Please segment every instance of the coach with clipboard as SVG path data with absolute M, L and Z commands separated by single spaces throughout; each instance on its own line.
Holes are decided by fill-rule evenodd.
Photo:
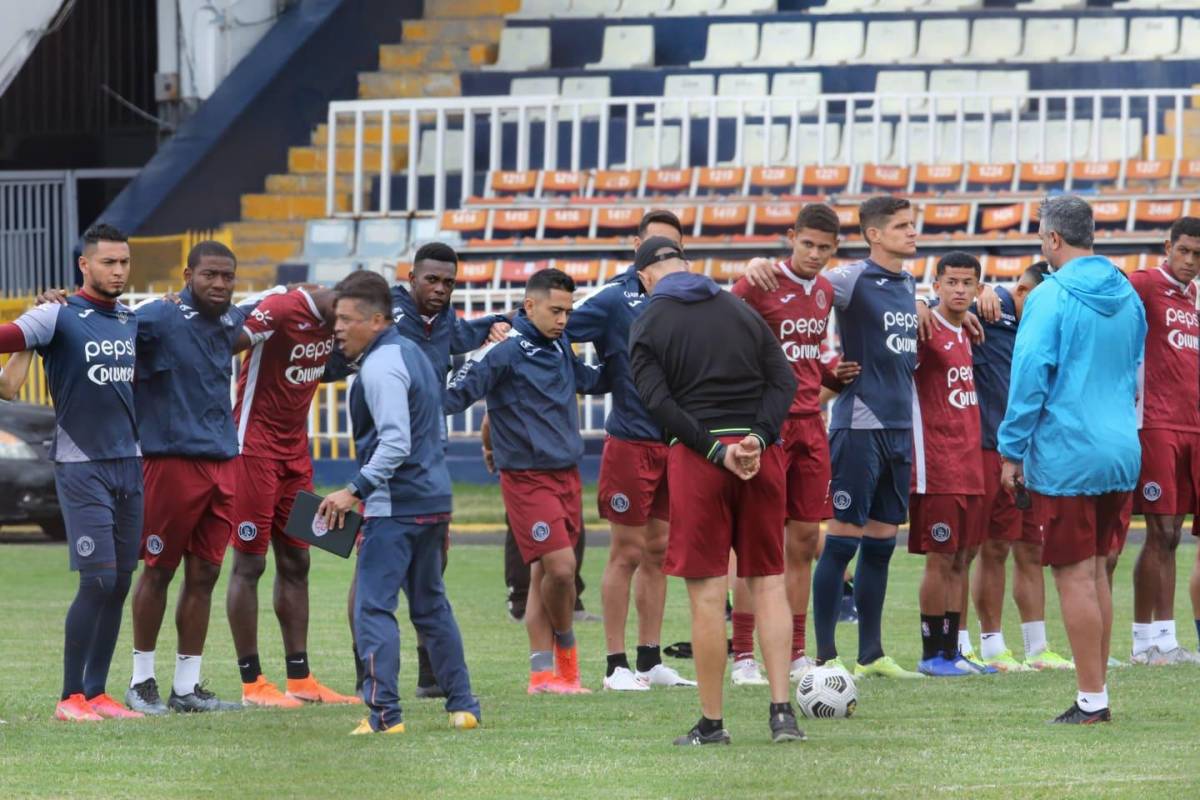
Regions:
M 357 590 L 353 612 L 356 643 L 368 670 L 361 694 L 371 713 L 352 734 L 400 733 L 404 728 L 397 687 L 399 667 L 399 632 L 395 616 L 399 591 L 404 590 L 413 624 L 426 640 L 437 682 L 447 693 L 446 707 L 453 728 L 470 729 L 479 725 L 480 705 L 471 692 L 460 632 L 443 585 L 441 553 L 451 512 L 451 486 L 444 454 L 441 384 L 425 354 L 392 325 L 390 289 L 382 276 L 366 271 L 354 272 L 337 285 L 335 336 L 345 356 L 359 375 L 348 393 L 359 471 L 348 486 L 323 499 L 317 512 L 330 530 L 341 529 L 360 500 L 365 502 L 363 540 L 357 563 Z

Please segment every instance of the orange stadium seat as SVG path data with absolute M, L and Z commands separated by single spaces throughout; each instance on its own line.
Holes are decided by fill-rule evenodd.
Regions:
M 525 170 L 523 171 L 495 171 L 491 173 L 490 188 L 493 194 L 499 196 L 532 196 L 537 188 L 538 174 L 537 170 Z
M 488 212 L 484 210 L 448 210 L 443 212 L 440 226 L 442 231 L 458 232 L 463 238 L 481 237 L 486 233 Z
M 903 269 L 909 272 L 918 283 L 924 280 L 926 273 L 929 268 L 929 257 L 919 257 L 911 259 L 905 259 L 903 263 Z
M 982 206 L 978 230 L 982 234 L 1019 229 L 1022 225 L 1026 204 L 1022 202 L 1010 205 L 996 206 Z
M 551 170 L 543 173 L 542 178 L 542 183 L 540 192 L 541 196 L 579 196 L 584 194 L 587 182 L 588 173 L 580 171 L 571 171 Z
M 955 204 L 931 203 L 925 205 L 922 210 L 922 233 L 928 233 L 932 227 L 934 233 L 945 233 L 966 231 L 970 224 L 971 218 L 971 204 L 967 203 Z
M 703 195 L 720 194 L 741 194 L 745 180 L 745 167 L 718 167 L 716 168 L 702 168 L 698 170 L 697 189 L 697 194 Z
M 977 191 L 1003 191 L 1011 189 L 1015 175 L 1015 165 L 1010 163 L 972 163 L 969 167 L 967 181 L 967 189 Z
M 635 233 L 644 212 L 643 208 L 634 206 L 599 207 L 596 217 L 596 235 L 601 237 L 616 235 L 631 235 Z
M 1034 257 L 1029 255 L 1020 256 L 991 256 L 986 259 L 985 270 L 985 279 L 992 281 L 1014 281 L 1019 279 L 1024 272 L 1034 262 Z
M 744 234 L 750 212 L 749 206 L 743 205 L 720 204 L 704 206 L 701 213 L 701 227 L 700 234 L 706 236 Z
M 590 260 L 556 259 L 553 266 L 566 273 L 580 285 L 590 285 L 598 283 L 601 279 L 603 262 L 597 259 Z
M 493 212 L 492 231 L 492 237 L 498 239 L 531 237 L 536 232 L 538 223 L 538 209 L 498 209 Z
M 1180 186 L 1193 187 L 1200 185 L 1200 160 L 1185 160 L 1178 163 L 1178 178 Z
M 742 276 L 749 264 L 749 260 L 733 260 L 717 258 L 712 258 L 710 265 L 710 275 L 714 281 L 732 283 Z
M 833 210 L 838 214 L 839 220 L 843 234 L 859 230 L 859 208 L 856 204 L 852 206 L 835 206 Z
M 753 216 L 754 234 L 761 235 L 775 233 L 784 233 L 787 229 L 792 228 L 800 208 L 799 203 L 779 203 L 775 204 L 764 204 L 754 206 Z
M 590 230 L 594 210 L 587 208 L 575 207 L 547 209 L 544 213 L 543 226 L 543 236 L 547 238 L 553 238 L 586 236 Z
M 915 191 L 931 191 L 940 192 L 957 190 L 961 186 L 965 167 L 961 164 L 921 164 L 916 167 L 914 186 Z
M 1131 160 L 1126 163 L 1126 174 L 1125 179 L 1126 185 L 1134 184 L 1150 186 L 1166 185 L 1170 181 L 1174 162 L 1167 160 Z
M 1180 200 L 1147 200 L 1136 200 L 1134 207 L 1134 220 L 1138 229 L 1163 229 L 1168 227 L 1183 214 L 1184 202 Z
M 801 194 L 822 194 L 826 195 L 845 191 L 849 185 L 851 173 L 849 166 L 828 165 L 826 166 L 809 166 L 804 169 L 801 188 Z
M 646 172 L 644 195 L 648 197 L 663 196 L 670 196 L 690 193 L 694 174 L 694 169 L 689 168 L 685 169 L 651 169 Z
M 593 194 L 600 197 L 633 196 L 639 192 L 643 172 L 639 170 L 601 170 L 596 172 L 593 182 Z
M 509 260 L 502 260 L 501 265 L 500 280 L 502 284 L 513 285 L 523 285 L 532 274 L 546 268 L 551 264 L 548 260 L 531 261 Z
M 1108 189 L 1116 187 L 1119 181 L 1121 165 L 1119 161 L 1079 162 L 1074 162 L 1071 166 L 1072 188 L 1092 187 L 1103 189 Z
M 472 286 L 480 286 L 492 283 L 495 273 L 495 261 L 489 260 L 487 261 L 460 261 L 456 278 L 457 283 Z
M 1042 191 L 1053 189 L 1061 189 L 1065 187 L 1067 172 L 1067 162 L 1027 162 L 1021 164 L 1019 186 L 1023 189 L 1031 189 Z
M 395 264 L 394 281 L 398 283 L 407 281 L 411 275 L 412 264 L 408 262 L 399 262 Z
M 908 189 L 910 172 L 909 167 L 873 164 L 867 164 L 863 166 L 861 183 L 864 194 L 871 191 L 902 192 Z
M 1145 257 L 1141 254 L 1126 254 L 1122 255 L 1109 255 L 1108 258 L 1120 269 L 1127 274 L 1142 268 Z
M 1125 230 L 1127 226 L 1130 206 L 1129 201 L 1104 200 L 1091 203 L 1094 217 L 1097 228 L 1112 230 Z
M 753 167 L 750 172 L 749 187 L 749 193 L 753 195 L 760 194 L 789 194 L 794 190 L 798 171 L 796 167 Z

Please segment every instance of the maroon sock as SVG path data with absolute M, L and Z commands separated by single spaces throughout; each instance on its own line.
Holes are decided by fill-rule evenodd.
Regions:
M 806 614 L 795 614 L 793 617 L 793 639 L 791 659 L 794 661 L 805 654 L 806 618 Z
M 735 661 L 752 658 L 754 654 L 754 644 L 753 640 L 754 626 L 754 615 L 750 613 L 738 612 L 734 611 L 732 615 L 733 632 L 732 639 L 733 652 Z

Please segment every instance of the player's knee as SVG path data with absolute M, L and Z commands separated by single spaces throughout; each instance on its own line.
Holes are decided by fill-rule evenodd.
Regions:
M 290 547 L 286 554 L 280 554 L 276 561 L 277 570 L 280 578 L 288 583 L 306 584 L 310 566 L 309 551 Z
M 238 553 L 234 560 L 231 578 L 256 583 L 265 570 L 266 564 L 265 557 L 261 556 Z
M 217 582 L 220 574 L 220 564 L 215 564 L 198 557 L 190 557 L 187 563 L 186 580 L 189 589 L 205 591 L 211 591 Z
M 786 551 L 789 561 L 796 562 L 810 562 L 815 558 L 819 539 L 819 525 L 793 525 L 789 524 L 787 532 L 786 543 Z
M 980 556 L 983 561 L 991 563 L 1003 563 L 1006 559 L 1008 555 L 1010 547 L 1009 543 L 1003 540 L 989 539 L 980 548 Z
M 118 573 L 114 565 L 88 567 L 80 571 L 80 584 L 91 591 L 105 595 L 111 595 L 116 591 L 118 584 Z
M 556 583 L 569 584 L 574 584 L 576 566 L 573 552 L 568 550 L 548 555 L 542 559 L 542 567 L 545 577 Z

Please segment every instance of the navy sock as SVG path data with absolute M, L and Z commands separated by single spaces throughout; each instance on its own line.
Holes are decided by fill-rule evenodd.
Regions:
M 418 645 L 417 649 L 418 663 L 418 687 L 429 687 L 436 686 L 436 679 L 434 675 L 432 665 L 427 648 L 422 645 Z
M 361 692 L 366 676 L 366 666 L 360 655 L 356 645 L 353 645 L 353 655 L 356 673 L 356 679 L 355 688 L 356 694 Z
M 1200 619 L 1196 619 L 1195 624 L 1197 632 L 1198 642 L 1200 642 Z
M 817 646 L 817 661 L 822 663 L 837 657 L 835 634 L 840 607 L 845 567 L 854 558 L 859 546 L 858 538 L 827 535 L 822 555 L 818 561 L 812 577 L 813 603 L 813 616 Z
M 131 584 L 131 572 L 118 572 L 112 589 L 98 617 L 94 636 L 85 667 L 84 678 L 85 696 L 89 698 L 105 693 L 108 674 L 119 635 L 125 603 Z
M 855 600 L 859 615 L 859 649 L 858 664 L 869 664 L 884 655 L 881 639 L 881 628 L 882 614 L 886 592 L 889 564 L 896 545 L 895 536 L 888 539 L 876 539 L 863 537 L 854 581 Z
M 80 573 L 77 593 L 66 615 L 65 630 L 62 700 L 72 695 L 85 693 L 84 677 L 99 619 L 117 579 L 114 570 L 103 570 Z

